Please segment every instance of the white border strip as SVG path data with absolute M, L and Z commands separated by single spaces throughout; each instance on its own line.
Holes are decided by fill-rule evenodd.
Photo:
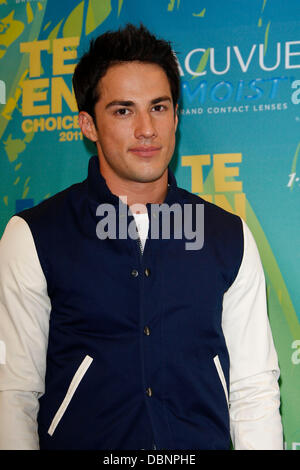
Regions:
M 227 386 L 225 378 L 220 361 L 218 355 L 216 355 L 213 359 L 219 376 L 226 398 L 227 403 L 229 406 L 229 402 Z
M 87 370 L 90 366 L 93 360 L 94 359 L 87 355 L 82 362 L 76 372 L 72 380 L 68 389 L 65 397 L 53 419 L 50 426 L 48 430 L 48 435 L 52 436 L 55 430 L 67 408 L 77 388 L 85 374 Z

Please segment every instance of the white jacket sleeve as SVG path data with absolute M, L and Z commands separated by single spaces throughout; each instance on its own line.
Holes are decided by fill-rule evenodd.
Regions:
M 49 316 L 51 307 L 49 298 L 47 294 L 47 284 L 39 261 L 31 232 L 27 224 L 22 218 L 14 216 L 7 225 L 0 243 L 0 375 L 0 449 L 39 449 L 37 429 L 38 398 L 44 393 L 44 382 L 46 363 L 46 353 L 48 340 Z
M 267 313 L 265 282 L 264 274 L 258 251 L 253 236 L 243 220 L 244 244 L 244 253 L 239 272 L 234 282 L 224 296 L 223 305 L 223 321 L 222 326 L 230 357 L 230 391 L 229 398 L 231 435 L 235 450 L 283 450 L 283 437 L 281 419 L 279 411 L 280 401 L 280 395 L 278 383 L 279 371 L 277 356 L 273 341 Z

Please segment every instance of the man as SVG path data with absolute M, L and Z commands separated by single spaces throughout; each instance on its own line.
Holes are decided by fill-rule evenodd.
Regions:
M 35 207 L 18 214 L 9 221 L 1 242 L 1 285 L 0 446 L 7 449 L 230 449 L 230 436 L 235 449 L 282 449 L 282 430 L 279 412 L 278 365 L 266 311 L 264 276 L 255 243 L 245 223 L 239 218 L 179 188 L 168 166 L 174 150 L 179 89 L 179 76 L 176 59 L 169 44 L 154 37 L 143 27 L 128 26 L 122 30 L 102 35 L 95 40 L 77 66 L 73 81 L 79 112 L 79 122 L 83 134 L 96 144 L 97 155 L 90 160 L 87 180 L 71 187 Z

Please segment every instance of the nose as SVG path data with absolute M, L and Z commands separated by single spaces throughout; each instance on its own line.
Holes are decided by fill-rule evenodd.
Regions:
M 136 118 L 135 129 L 135 138 L 140 139 L 144 138 L 149 139 L 157 136 L 157 133 L 153 117 L 151 115 L 148 111 L 143 113 L 139 113 Z

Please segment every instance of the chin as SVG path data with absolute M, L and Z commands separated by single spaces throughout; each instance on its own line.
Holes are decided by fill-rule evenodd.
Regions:
M 157 181 L 164 176 L 164 175 L 167 170 L 167 166 L 165 166 L 158 168 L 154 168 L 149 166 L 148 168 L 139 169 L 141 170 L 134 173 L 132 173 L 133 179 L 138 182 L 148 183 Z
M 134 178 L 136 182 L 147 183 L 149 183 L 157 181 L 162 177 L 165 171 L 165 170 L 161 172 L 148 172 L 144 174 L 135 175 L 137 176 Z

